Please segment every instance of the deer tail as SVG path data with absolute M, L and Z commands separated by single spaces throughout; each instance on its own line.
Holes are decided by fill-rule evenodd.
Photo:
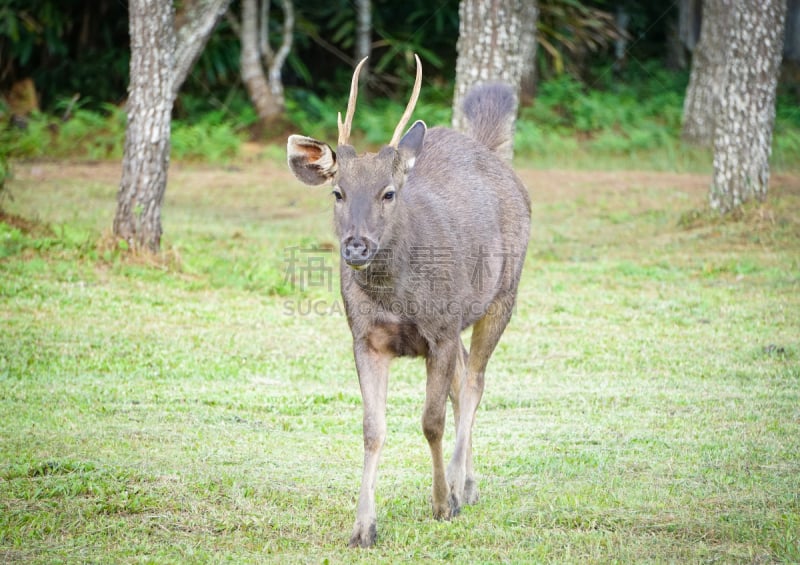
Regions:
M 467 133 L 506 161 L 510 161 L 513 153 L 513 142 L 516 104 L 514 91 L 508 85 L 500 83 L 489 83 L 472 87 L 464 98 L 462 106 L 467 125 Z

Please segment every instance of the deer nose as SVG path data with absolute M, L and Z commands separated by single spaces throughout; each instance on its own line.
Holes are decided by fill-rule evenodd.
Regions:
M 341 254 L 346 263 L 350 266 L 356 268 L 364 268 L 373 258 L 377 249 L 377 245 L 367 238 L 359 237 L 348 237 L 342 242 Z

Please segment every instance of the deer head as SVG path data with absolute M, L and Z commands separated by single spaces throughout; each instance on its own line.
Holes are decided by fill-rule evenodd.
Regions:
M 287 150 L 289 167 L 298 179 L 308 185 L 320 185 L 328 182 L 333 186 L 334 218 L 343 260 L 353 269 L 363 269 L 369 265 L 388 238 L 403 205 L 403 186 L 422 148 L 427 128 L 423 121 L 418 121 L 401 137 L 416 104 L 421 86 L 421 62 L 416 54 L 416 79 L 410 99 L 389 143 L 377 152 L 358 155 L 349 140 L 356 103 L 358 86 L 358 76 L 366 58 L 359 63 L 353 74 L 345 121 L 338 115 L 338 143 L 335 151 L 326 143 L 306 136 L 294 135 L 289 137 Z

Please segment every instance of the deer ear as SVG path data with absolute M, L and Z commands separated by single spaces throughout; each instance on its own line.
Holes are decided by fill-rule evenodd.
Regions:
M 298 179 L 306 184 L 314 186 L 319 185 L 333 178 L 337 170 L 336 154 L 328 144 L 309 137 L 297 135 L 292 135 L 288 138 L 287 155 L 289 168 Z
M 427 128 L 426 124 L 422 120 L 417 120 L 398 143 L 398 151 L 404 163 L 406 172 L 410 171 L 413 167 L 418 156 L 421 152 Z

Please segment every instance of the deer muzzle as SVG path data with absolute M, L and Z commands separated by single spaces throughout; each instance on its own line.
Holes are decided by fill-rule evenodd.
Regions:
M 356 237 L 352 236 L 347 238 L 342 242 L 341 249 L 341 255 L 346 264 L 352 268 L 358 270 L 366 268 L 373 260 L 378 249 L 378 244 L 370 239 L 365 237 Z

